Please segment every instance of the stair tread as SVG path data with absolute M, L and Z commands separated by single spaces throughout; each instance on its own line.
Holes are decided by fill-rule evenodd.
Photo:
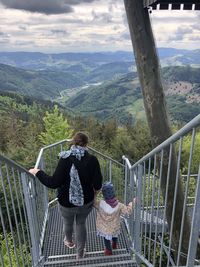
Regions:
M 63 255 L 60 255 L 50 256 L 46 259 L 49 261 L 57 260 L 60 259 L 60 260 L 65 259 L 74 259 L 76 258 L 76 254 L 67 254 Z M 87 258 L 95 257 L 102 256 L 100 257 L 104 256 L 104 251 L 102 250 L 100 251 L 86 251 Z M 118 255 L 118 256 L 122 254 L 126 254 L 130 255 L 128 254 L 126 249 L 117 249 L 113 250 L 113 255 Z
M 81 259 L 81 264 L 86 263 L 90 264 L 91 263 L 111 262 L 115 262 L 125 260 L 131 260 L 131 258 L 130 254 L 126 254 L 128 253 L 124 254 L 119 254 L 108 256 L 101 255 L 99 256 L 91 257 L 87 257 L 87 253 L 85 258 Z M 70 264 L 77 263 L 77 261 L 75 257 L 74 258 L 58 259 L 53 260 L 49 261 L 48 261 L 44 264 L 50 264 L 48 265 L 56 264 L 60 264 L 65 263 L 65 266 L 73 266 Z M 80 261 L 79 259 L 78 263 Z
M 130 259 L 118 261 L 112 262 L 114 261 L 109 262 L 105 262 L 105 261 L 102 256 L 102 261 L 100 262 L 91 262 L 89 263 L 83 260 L 76 261 L 76 263 L 74 262 L 69 262 L 69 265 L 64 262 L 53 263 L 53 261 L 50 265 L 50 263 L 45 263 L 44 267 L 70 267 L 74 266 L 79 267 L 103 267 L 107 266 L 109 267 L 114 266 L 118 266 L 137 267 L 137 266 L 134 260 Z

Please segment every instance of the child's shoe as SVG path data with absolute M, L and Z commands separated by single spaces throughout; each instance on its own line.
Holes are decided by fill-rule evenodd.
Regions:
M 109 256 L 112 255 L 112 251 L 106 248 L 105 247 L 104 254 L 105 256 Z
M 112 249 L 117 249 L 117 242 L 112 242 Z

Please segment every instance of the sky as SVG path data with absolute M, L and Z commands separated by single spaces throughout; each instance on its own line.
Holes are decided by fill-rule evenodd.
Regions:
M 117 50 L 131 51 L 132 47 L 128 28 L 123 0 L 0 0 L 0 51 L 22 51 L 52 53 L 75 52 L 119 51 Z M 170 47 L 182 49 L 200 49 L 200 11 L 191 11 L 153 10 L 150 17 L 157 47 Z

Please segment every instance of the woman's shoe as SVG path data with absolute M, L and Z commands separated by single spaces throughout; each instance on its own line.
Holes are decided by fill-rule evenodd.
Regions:
M 85 256 L 85 252 L 86 254 L 85 248 L 82 255 L 77 255 L 76 258 L 78 260 L 83 259 Z
M 65 238 L 64 240 L 64 245 L 71 249 L 75 247 L 75 243 L 72 241 L 67 241 Z

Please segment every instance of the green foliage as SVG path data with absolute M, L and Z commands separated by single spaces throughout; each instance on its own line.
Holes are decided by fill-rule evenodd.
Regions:
M 20 245 L 17 246 L 15 250 L 14 246 L 14 242 L 13 238 L 11 234 L 7 234 L 6 239 L 5 238 L 4 239 L 2 234 L 0 234 L 0 247 L 3 259 L 4 266 L 7 267 L 13 266 L 14 267 L 23 266 L 27 266 L 27 267 L 31 265 L 31 256 L 30 251 L 27 255 L 28 248 L 27 250 L 27 244 L 22 244 L 20 248 Z M 7 243 L 6 241 L 7 239 Z
M 181 164 L 182 173 L 185 174 L 187 174 L 188 169 L 188 165 L 190 154 L 190 150 L 191 146 L 192 136 L 191 135 L 187 135 L 184 139 L 182 151 Z M 199 166 L 200 145 L 200 133 L 198 132 L 195 137 L 194 147 L 192 157 L 191 174 L 198 174 Z
M 54 143 L 61 140 L 71 138 L 72 132 L 72 131 L 68 123 L 67 119 L 64 118 L 62 113 L 59 110 L 57 105 L 55 105 L 53 111 L 51 112 L 46 111 L 45 116 L 43 119 L 44 123 L 44 130 L 39 136 L 40 141 L 44 144 L 46 145 Z
M 161 248 L 160 239 L 159 239 L 153 234 L 149 237 L 147 233 L 147 236 L 143 236 L 142 239 L 143 246 L 142 248 L 142 252 L 143 254 L 145 250 L 145 258 L 148 258 L 151 263 L 154 263 L 154 265 L 152 266 L 156 267 L 160 266 L 160 257 L 161 259 L 161 265 L 162 267 L 167 266 L 167 256 L 163 248 L 161 256 Z M 169 238 L 168 234 L 165 234 L 163 237 L 163 246 L 167 246 L 169 243 Z M 140 265 L 143 266 L 147 266 L 144 264 Z M 149 247 L 150 249 L 150 255 L 149 252 Z M 155 242 L 156 240 L 156 246 L 155 244 L 154 240 Z M 152 239 L 149 239 L 150 238 Z

